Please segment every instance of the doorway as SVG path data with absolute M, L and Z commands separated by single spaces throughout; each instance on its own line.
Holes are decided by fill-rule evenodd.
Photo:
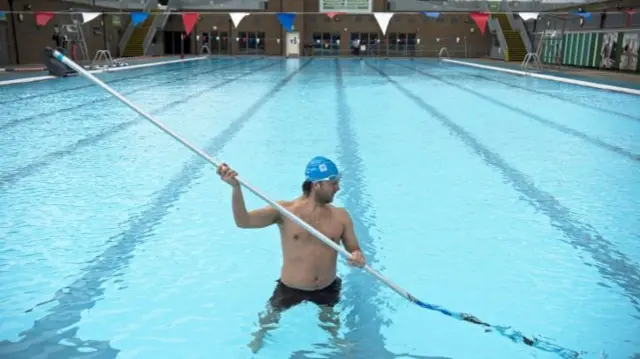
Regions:
M 9 43 L 8 28 L 6 24 L 0 24 L 0 67 L 4 67 L 10 64 Z
M 190 33 L 188 36 L 185 32 L 173 31 L 164 31 L 164 55 L 189 55 L 193 53 L 191 48 L 192 42 L 192 38 Z
M 301 44 L 300 39 L 299 32 L 287 32 L 286 37 L 287 44 L 286 45 L 286 56 L 294 56 L 299 57 L 300 55 L 300 46 Z

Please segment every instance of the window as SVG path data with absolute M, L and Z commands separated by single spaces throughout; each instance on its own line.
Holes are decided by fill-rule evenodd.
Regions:
M 314 32 L 311 39 L 312 47 L 314 56 L 334 56 L 339 55 L 340 51 L 340 33 L 318 32 Z
M 385 45 L 385 52 L 387 56 L 414 56 L 417 43 L 417 33 L 387 33 L 387 41 Z
M 380 41 L 381 35 L 378 33 L 368 33 L 351 33 L 351 38 L 349 46 L 350 50 L 352 49 L 352 44 L 355 39 L 359 40 L 361 47 L 365 46 L 364 50 L 361 50 L 358 55 L 361 56 L 375 56 L 379 54 L 380 45 Z
M 265 32 L 252 32 L 254 31 L 244 32 L 238 32 L 238 45 L 239 53 L 244 54 L 263 54 L 265 47 Z
M 212 54 L 223 54 L 228 53 L 229 49 L 228 43 L 229 45 L 228 33 L 225 31 L 213 31 L 201 34 L 203 37 L 201 40 L 202 43 L 199 46 L 200 49 L 205 43 L 204 40 L 205 35 L 207 35 L 207 44 L 209 49 Z

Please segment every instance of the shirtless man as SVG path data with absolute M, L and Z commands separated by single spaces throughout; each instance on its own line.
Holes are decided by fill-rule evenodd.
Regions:
M 251 346 L 255 353 L 260 346 L 268 324 L 276 323 L 279 319 L 280 313 L 304 301 L 312 302 L 321 307 L 320 319 L 324 322 L 330 321 L 335 325 L 337 320 L 332 310 L 333 306 L 337 304 L 340 296 L 341 280 L 336 273 L 338 253 L 320 240 L 270 206 L 250 211 L 246 209 L 241 187 L 235 177 L 237 173 L 225 164 L 221 164 L 217 170 L 218 175 L 233 188 L 232 197 L 233 214 L 236 225 L 241 228 L 263 228 L 274 224 L 278 225 L 280 231 L 283 262 L 275 290 L 269 301 L 266 313 L 260 316 L 261 329 L 257 334 Z M 339 189 L 340 174 L 334 162 L 319 156 L 312 159 L 308 164 L 305 171 L 305 180 L 302 185 L 302 195 L 290 201 L 278 201 L 279 204 L 338 244 L 342 243 L 351 256 L 349 263 L 354 266 L 361 267 L 365 266 L 365 259 L 360 249 L 349 213 L 343 208 L 330 205 Z M 336 339 L 337 328 L 326 328 Z

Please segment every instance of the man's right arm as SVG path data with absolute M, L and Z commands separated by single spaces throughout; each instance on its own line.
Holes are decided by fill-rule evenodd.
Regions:
M 232 201 L 233 214 L 236 225 L 240 228 L 263 228 L 276 223 L 280 220 L 280 214 L 278 210 L 270 206 L 248 212 L 246 208 L 241 188 L 238 184 L 237 186 L 233 186 Z

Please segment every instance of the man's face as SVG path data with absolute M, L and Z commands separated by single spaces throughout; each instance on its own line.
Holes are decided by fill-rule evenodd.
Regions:
M 331 203 L 333 200 L 335 195 L 340 189 L 339 180 L 329 180 L 327 181 L 322 181 L 315 184 L 315 192 L 316 200 L 321 203 Z

